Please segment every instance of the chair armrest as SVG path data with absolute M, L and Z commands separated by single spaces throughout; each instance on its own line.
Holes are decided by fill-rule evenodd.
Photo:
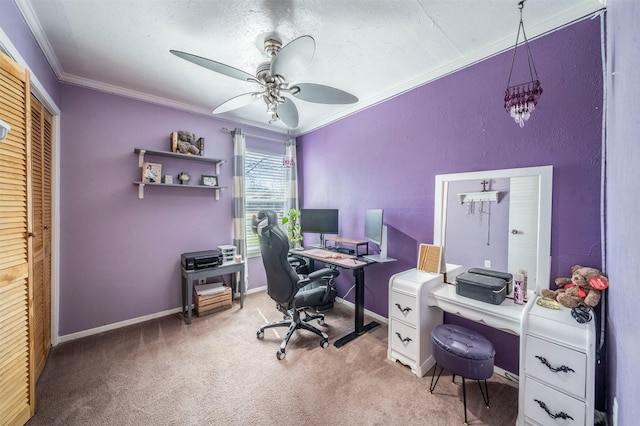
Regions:
M 322 269 L 318 270 L 311 273 L 305 278 L 297 282 L 298 287 L 301 288 L 311 283 L 311 282 L 318 281 L 324 279 L 328 280 L 330 282 L 341 273 L 335 269 L 327 268 Z
M 336 277 L 340 274 L 340 272 L 334 269 L 330 268 L 324 268 L 319 270 L 311 272 L 308 276 L 308 279 L 312 281 L 324 278 L 328 276 L 332 279 Z

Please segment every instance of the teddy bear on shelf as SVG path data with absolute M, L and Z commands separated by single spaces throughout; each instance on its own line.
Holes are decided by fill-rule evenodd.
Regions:
M 572 274 L 571 278 L 560 277 L 555 279 L 555 284 L 559 288 L 555 290 L 547 289 L 542 289 L 542 297 L 556 300 L 563 306 L 571 309 L 583 304 L 594 308 L 599 303 L 601 296 L 601 291 L 608 287 L 608 279 L 599 270 L 589 267 L 584 267 L 580 265 L 574 265 L 571 269 Z
M 198 155 L 200 151 L 198 147 L 192 143 L 195 141 L 195 134 L 188 131 L 177 131 L 177 152 L 185 154 L 189 154 Z

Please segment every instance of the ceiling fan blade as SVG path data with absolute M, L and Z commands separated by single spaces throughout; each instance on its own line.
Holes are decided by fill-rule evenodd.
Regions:
M 205 58 L 195 55 L 180 51 L 170 50 L 172 54 L 193 63 L 208 69 L 230 77 L 245 81 L 253 81 L 257 79 L 250 74 L 230 66 Z
M 282 47 L 272 60 L 270 69 L 271 75 L 279 75 L 286 78 L 289 82 L 295 80 L 305 73 L 312 61 L 315 51 L 315 40 L 310 36 L 306 35 L 295 39 Z
M 299 122 L 299 118 L 298 111 L 294 103 L 288 98 L 284 98 L 284 103 L 279 104 L 277 108 L 278 116 L 288 127 L 292 128 L 296 128 Z
M 246 93 L 232 98 L 224 102 L 216 107 L 213 111 L 214 114 L 219 114 L 243 107 L 259 99 L 263 94 L 259 92 L 253 92 L 251 93 Z
M 351 94 L 342 90 L 328 86 L 310 83 L 303 83 L 293 86 L 299 88 L 299 92 L 293 92 L 292 95 L 299 99 L 310 102 L 325 104 L 349 104 L 358 102 L 358 98 Z

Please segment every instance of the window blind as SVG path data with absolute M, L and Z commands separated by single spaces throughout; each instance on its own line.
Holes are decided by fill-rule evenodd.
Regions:
M 254 234 L 251 228 L 252 219 L 260 210 L 269 209 L 276 212 L 279 220 L 284 216 L 286 202 L 286 186 L 289 170 L 282 165 L 282 154 L 269 153 L 247 148 L 245 160 L 245 200 L 246 222 L 247 250 L 249 255 L 259 253 L 259 245 L 258 236 Z

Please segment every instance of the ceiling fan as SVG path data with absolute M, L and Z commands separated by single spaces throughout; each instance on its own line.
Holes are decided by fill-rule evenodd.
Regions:
M 230 77 L 245 81 L 257 83 L 261 88 L 257 91 L 245 93 L 230 99 L 217 106 L 213 111 L 214 115 L 237 109 L 247 105 L 262 98 L 267 106 L 267 113 L 271 116 L 270 123 L 280 120 L 291 128 L 297 127 L 299 122 L 298 109 L 289 96 L 309 102 L 324 104 L 349 104 L 358 102 L 358 98 L 352 94 L 336 88 L 324 85 L 311 83 L 290 83 L 296 80 L 307 70 L 311 63 L 315 52 L 315 40 L 308 34 L 295 39 L 283 46 L 279 38 L 275 36 L 267 37 L 264 43 L 264 53 L 271 59 L 259 65 L 254 76 L 246 72 L 225 64 L 185 52 L 174 50 L 169 50 L 172 54 L 208 69 Z

